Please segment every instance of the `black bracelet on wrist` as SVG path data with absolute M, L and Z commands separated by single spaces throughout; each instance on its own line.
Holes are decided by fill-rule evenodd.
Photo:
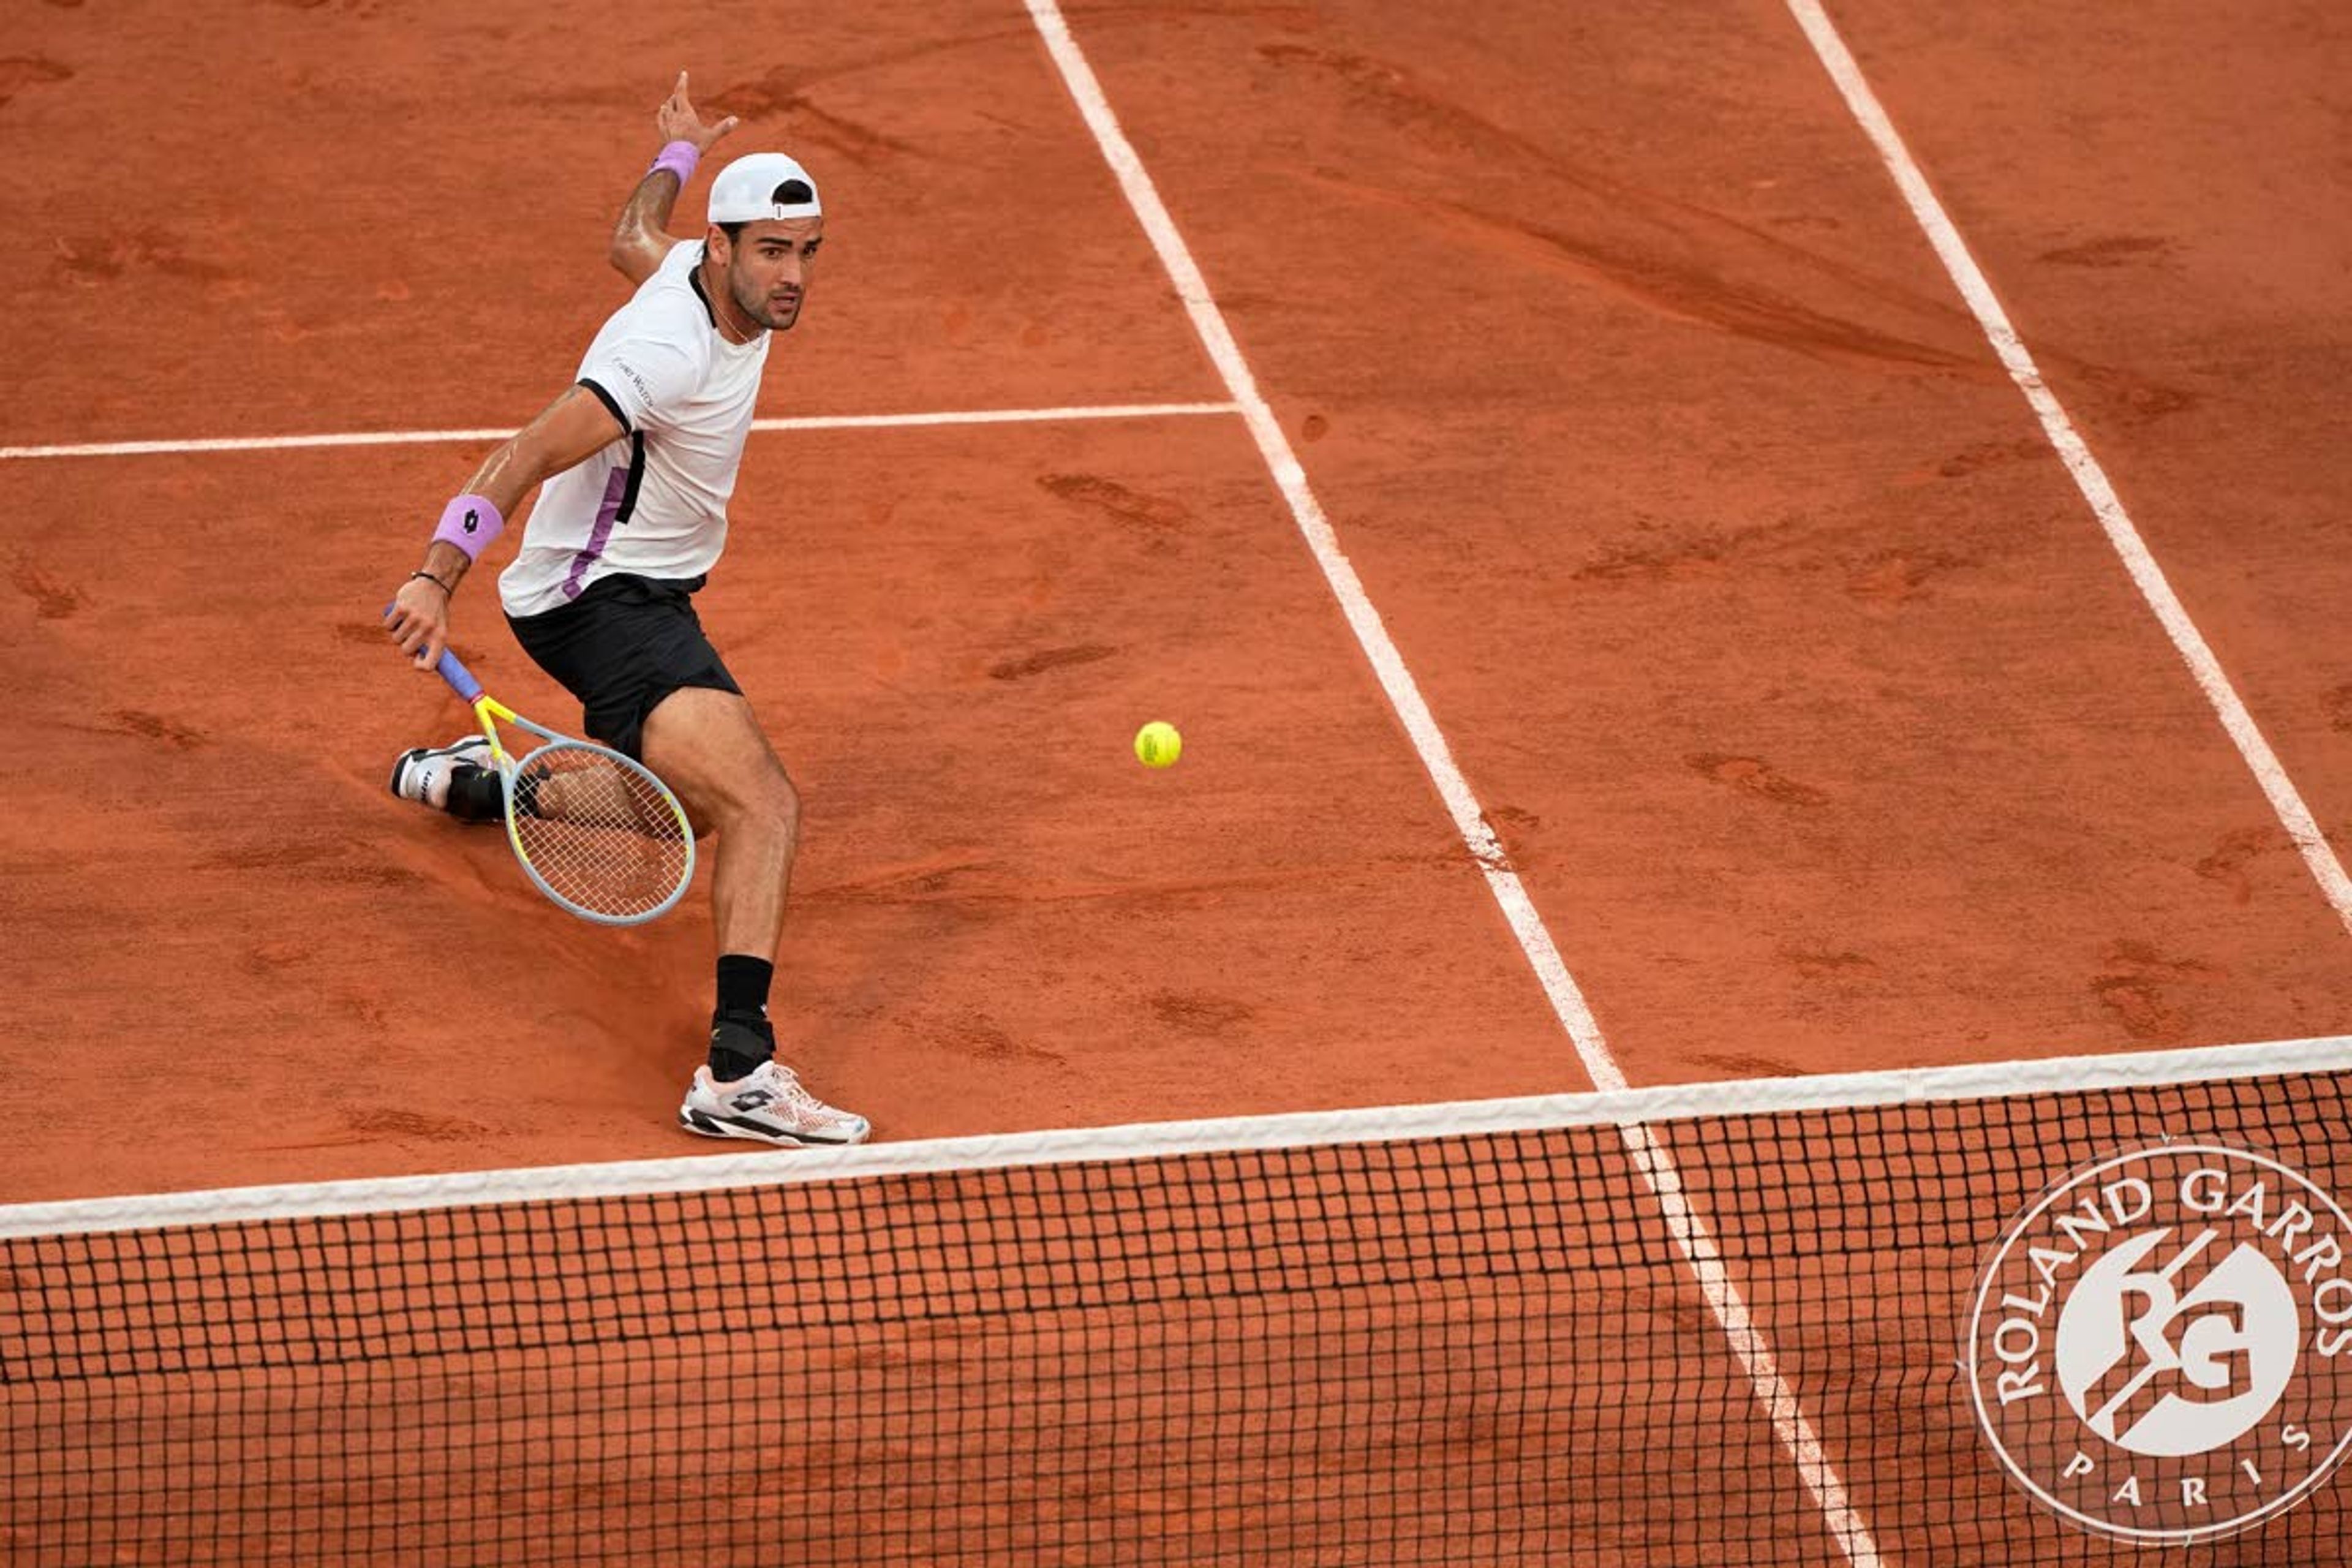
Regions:
M 409 580 L 422 579 L 432 582 L 436 585 L 442 587 L 446 595 L 453 595 L 454 591 L 451 585 L 427 571 L 420 570 L 411 573 Z

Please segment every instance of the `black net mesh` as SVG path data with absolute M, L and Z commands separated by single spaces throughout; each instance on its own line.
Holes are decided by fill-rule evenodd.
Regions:
M 2328 1483 L 2259 1528 L 2198 1548 L 2134 1547 L 2063 1523 L 2012 1485 L 1977 1428 L 1961 1365 L 1975 1280 L 2007 1223 L 2057 1178 L 2112 1151 L 2174 1138 L 2267 1153 L 2332 1192 L 2352 1191 L 2344 1076 L 2306 1074 L 2234 1081 L 1509 1132 L 860 1177 L 727 1189 L 26 1237 L 0 1243 L 0 1399 L 6 1451 L 0 1534 L 9 1563 L 851 1563 L 2340 1564 L 2347 1510 Z M 1775 1368 L 1863 1531 L 1845 1529 L 1767 1397 Z M 2305 1419 L 2352 1420 L 2327 1359 L 2307 1348 L 2294 1397 Z M 1644 1140 L 1666 1152 L 1688 1212 L 1677 1221 L 1636 1165 Z

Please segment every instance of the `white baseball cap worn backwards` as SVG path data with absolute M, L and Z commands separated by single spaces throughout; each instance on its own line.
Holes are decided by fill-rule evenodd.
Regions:
M 717 174 L 709 192 L 708 222 L 717 225 L 820 216 L 822 210 L 814 181 L 799 163 L 781 153 L 748 154 L 730 163 Z

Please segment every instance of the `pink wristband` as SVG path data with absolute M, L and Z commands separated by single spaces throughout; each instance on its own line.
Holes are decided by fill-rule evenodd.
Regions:
M 690 180 L 698 163 L 699 153 L 692 142 L 681 140 L 666 144 L 649 169 L 648 174 L 662 170 L 668 170 L 677 175 L 682 189 Z
M 463 494 L 448 501 L 433 539 L 453 544 L 472 560 L 502 531 L 505 522 L 495 504 L 479 495 Z

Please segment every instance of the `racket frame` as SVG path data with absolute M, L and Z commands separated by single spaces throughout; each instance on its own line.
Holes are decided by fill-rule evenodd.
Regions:
M 454 652 L 444 650 L 436 670 L 472 709 L 479 728 L 490 744 L 493 762 L 500 776 L 505 810 L 503 821 L 510 848 L 530 879 L 551 901 L 577 917 L 602 925 L 623 927 L 646 923 L 673 909 L 691 884 L 697 866 L 697 844 L 692 824 L 677 797 L 662 780 L 641 763 L 610 748 L 560 733 L 523 717 L 488 695 Z M 686 861 L 676 885 L 656 907 L 620 916 L 583 906 L 558 892 L 530 859 L 523 846 L 516 820 L 517 779 L 535 757 L 555 749 L 580 750 L 606 756 L 650 784 L 678 819 Z M 504 747 L 499 730 L 500 722 L 528 731 L 542 741 L 519 760 Z

